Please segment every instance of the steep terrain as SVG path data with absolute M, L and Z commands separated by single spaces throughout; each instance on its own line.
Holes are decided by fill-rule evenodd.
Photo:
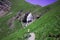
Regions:
M 60 36 L 59 37 L 57 35 L 60 35 L 60 27 L 59 26 L 60 26 L 60 22 L 59 22 L 60 21 L 60 9 L 59 9 L 60 5 L 59 5 L 59 2 L 57 2 L 57 3 L 50 6 L 52 9 L 49 11 L 43 16 L 40 19 L 37 20 L 29 26 L 28 26 L 28 28 L 25 29 L 21 29 L 17 31 L 15 33 L 13 33 L 10 35 L 2 40 L 24 40 L 24 37 L 23 38 L 24 34 L 26 34 L 27 31 L 27 29 L 30 29 L 31 32 L 35 32 L 36 33 L 36 40 L 57 40 L 57 38 L 59 38 Z M 58 39 L 58 40 L 60 40 L 60 39 Z M 50 36 L 49 35 L 50 35 Z M 52 35 L 52 36 L 51 35 Z M 55 35 L 55 36 L 54 35 Z M 51 37 L 50 36 L 51 36 Z M 53 37 L 54 36 L 54 37 Z
M 23 0 L 17 0 L 19 1 L 15 0 L 10 0 L 11 4 L 12 5 L 10 10 L 9 13 L 8 13 L 3 17 L 0 18 L 0 40 L 5 37 L 14 32 L 17 30 L 19 30 L 21 27 L 21 22 L 20 22 L 17 20 L 15 20 L 13 24 L 14 24 L 14 28 L 15 29 L 11 30 L 8 24 L 8 21 L 14 17 L 20 10 L 23 10 L 23 14 L 24 13 L 31 10 L 31 11 L 34 10 L 35 10 L 35 7 L 37 9 L 41 7 L 34 6 L 27 3 Z M 10 20 L 10 22 L 11 22 L 11 21 Z
M 18 30 L 18 28 L 17 28 L 17 30 L 16 29 L 15 32 L 10 34 L 10 35 L 7 35 L 8 36 L 3 38 L 2 40 L 24 40 L 25 39 L 24 36 L 27 32 L 28 29 L 30 29 L 30 32 L 34 32 L 36 34 L 36 40 L 60 40 L 60 5 L 59 4 L 60 4 L 60 1 L 57 2 L 56 3 L 43 8 L 40 8 L 40 10 L 37 12 L 45 10 L 46 8 L 49 7 L 50 9 L 49 11 L 46 12 L 42 12 L 42 13 L 47 13 L 42 16 L 26 28 L 24 29 L 20 29 Z M 15 13 L 12 15 L 11 13 L 10 15 L 3 17 L 3 19 L 2 18 L 0 18 L 1 19 L 0 22 L 1 24 L 3 24 L 3 25 L 0 25 L 1 28 L 1 26 L 4 27 L 4 29 L 8 30 L 8 26 L 5 23 L 10 18 L 13 16 L 17 13 L 17 11 L 24 7 L 23 5 L 25 4 L 25 2 L 21 0 L 21 1 L 20 0 L 16 1 L 16 0 L 13 0 L 13 1 L 11 0 L 11 1 L 14 5 L 12 5 L 12 9 L 11 12 Z M 27 9 L 23 9 L 27 11 L 27 10 L 30 10 L 31 9 L 32 10 L 33 7 L 33 11 L 35 9 L 34 6 L 32 7 L 32 5 L 29 6 L 29 4 L 27 4 L 25 5 L 25 8 L 27 8 Z M 16 26 L 18 27 L 18 24 L 19 22 L 16 20 L 15 22 L 16 22 Z M 22 3 L 22 4 L 19 4 L 19 3 Z M 3 35 L 4 33 L 7 34 L 4 32 Z M 36 7 L 38 9 L 39 7 L 38 8 Z M 2 34 L 1 35 L 2 36 Z M 28 5 L 28 6 L 27 5 Z M 21 7 L 22 6 L 22 7 Z M 21 8 L 20 7 L 21 7 Z M 32 8 L 31 7 L 32 7 Z M 25 11 L 24 11 L 25 12 Z M 16 21 L 17 21 L 17 22 Z M 4 35 L 3 36 L 4 36 Z M 1 38 L 1 37 L 0 37 Z

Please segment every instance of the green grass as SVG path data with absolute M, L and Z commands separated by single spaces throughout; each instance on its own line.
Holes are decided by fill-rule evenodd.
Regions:
M 5 29 L 3 30 L 4 32 L 1 33 L 0 36 L 1 36 L 0 39 L 3 37 L 3 39 L 2 40 L 24 40 L 24 37 L 23 36 L 24 36 L 24 34 L 26 34 L 28 29 L 30 29 L 31 32 L 35 32 L 36 35 L 36 40 L 56 40 L 56 38 L 52 38 L 52 37 L 51 38 L 47 36 L 51 33 L 55 35 L 60 34 L 60 5 L 59 4 L 60 4 L 60 1 L 55 3 L 55 4 L 49 5 L 49 6 L 42 8 L 41 7 L 35 6 L 29 4 L 28 3 L 24 2 L 24 0 L 18 0 L 17 2 L 16 0 L 11 0 L 12 4 L 11 12 L 13 13 L 10 15 L 9 16 L 5 16 L 6 17 L 0 18 L 0 23 L 1 23 L 0 28 Z M 10 35 L 7 34 L 7 31 L 8 31 L 8 25 L 6 23 L 8 19 L 9 19 L 15 15 L 16 15 L 17 12 L 20 10 L 24 8 L 24 12 L 28 11 L 28 10 L 32 10 L 32 13 L 34 10 L 40 8 L 38 11 L 38 12 L 41 12 L 42 11 L 44 13 L 43 10 L 46 10 L 47 7 L 50 7 L 51 8 L 51 10 L 47 11 L 45 15 L 43 15 L 42 17 L 34 22 L 25 29 L 19 29 L 19 27 L 21 27 L 21 24 L 19 23 L 19 21 L 16 20 L 16 21 L 14 22 L 16 27 L 16 30 L 15 30 L 16 31 L 10 34 Z M 5 37 L 7 35 L 7 37 Z M 20 24 L 20 25 L 19 25 Z M 4 33 L 5 33 L 5 34 Z
M 19 24 L 21 24 L 17 19 L 14 23 L 15 25 L 15 29 L 14 27 L 13 31 L 9 29 L 9 26 L 7 25 L 7 21 L 11 18 L 17 14 L 17 12 L 23 9 L 23 11 L 24 13 L 31 10 L 32 11 L 39 8 L 40 10 L 40 7 L 34 6 L 29 4 L 25 2 L 23 1 L 25 0 L 10 0 L 12 4 L 10 12 L 7 14 L 11 13 L 13 13 L 9 15 L 5 15 L 5 16 L 0 18 L 0 29 L 2 29 L 2 31 L 0 31 L 0 40 L 5 37 L 17 30 L 20 30 L 18 29 L 22 26 Z M 6 32 L 11 32 L 9 33 Z
M 12 33 L 12 34 L 8 36 L 1 40 L 25 40 L 23 39 L 24 37 L 23 38 L 24 34 L 26 34 L 28 29 L 30 29 L 31 32 L 35 32 L 36 36 L 36 40 L 56 40 L 56 38 L 51 37 L 51 38 L 47 36 L 50 34 L 50 33 L 55 35 L 60 34 L 60 8 L 59 10 L 60 6 L 57 2 L 56 4 L 50 5 L 51 8 L 53 8 L 49 11 L 39 19 L 34 22 L 25 29 L 22 29 L 18 30 L 14 33 Z

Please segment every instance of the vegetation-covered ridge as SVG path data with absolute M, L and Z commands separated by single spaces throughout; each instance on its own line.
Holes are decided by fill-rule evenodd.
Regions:
M 59 11 L 60 9 L 59 9 L 60 5 L 57 3 L 54 6 L 53 5 L 49 7 L 54 7 L 43 16 L 41 18 L 32 23 L 31 25 L 29 25 L 26 29 L 20 29 L 19 31 L 16 31 L 15 33 L 13 33 L 7 37 L 1 40 L 24 40 L 24 37 L 23 37 L 24 35 L 27 32 L 27 29 L 30 29 L 31 32 L 35 32 L 36 35 L 36 40 L 57 40 L 57 38 L 59 38 L 58 40 L 60 40 L 60 38 L 59 37 L 57 37 L 57 35 L 60 35 L 60 27 L 59 26 L 60 26 L 60 22 L 59 21 L 60 21 L 60 11 Z M 53 35 L 55 35 L 55 37 L 53 37 Z M 51 35 L 52 35 L 52 36 Z M 50 37 L 51 36 L 51 37 Z
M 5 17 L 2 18 L 0 18 L 0 23 L 2 24 L 0 26 L 2 29 L 5 29 L 3 30 L 4 32 L 0 33 L 1 35 L 0 35 L 1 37 L 0 38 L 2 38 L 3 37 L 3 39 L 2 40 L 23 40 L 26 39 L 24 37 L 25 34 L 26 34 L 28 29 L 30 29 L 30 32 L 34 32 L 36 34 L 36 40 L 57 40 L 57 39 L 60 40 L 60 38 L 59 38 L 60 36 L 59 36 L 60 35 L 60 1 L 56 2 L 56 3 L 42 8 L 38 6 L 34 6 L 27 3 L 26 5 L 26 2 L 24 0 L 18 0 L 17 2 L 16 0 L 10 0 L 12 2 L 12 8 L 11 8 L 11 12 L 12 14 L 11 14 L 7 16 L 7 15 Z M 15 30 L 16 31 L 10 34 L 8 36 L 7 31 L 8 31 L 8 25 L 6 23 L 8 19 L 9 19 L 18 13 L 16 14 L 19 10 L 24 8 L 25 11 L 24 12 L 26 12 L 26 11 L 31 9 L 33 11 L 36 9 L 40 8 L 37 13 L 46 9 L 47 7 L 52 8 L 49 11 L 46 12 L 46 14 L 45 14 L 30 25 L 26 29 L 18 29 L 17 27 L 19 27 L 22 26 L 20 24 L 18 25 L 19 22 L 16 20 L 15 23 L 17 23 L 15 25 L 16 26 L 17 30 Z M 5 35 L 7 35 L 7 37 L 5 37 Z M 44 13 L 44 12 L 43 12 Z M 20 25 L 20 26 L 19 26 Z M 5 34 L 4 33 L 5 33 Z M 4 34 L 4 35 L 3 34 Z M 58 36 L 57 35 L 58 35 Z M 4 36 L 4 37 L 3 36 Z

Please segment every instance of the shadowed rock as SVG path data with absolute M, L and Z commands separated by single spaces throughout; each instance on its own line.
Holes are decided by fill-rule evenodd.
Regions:
M 24 17 L 22 21 L 24 23 L 28 22 L 27 21 L 27 17 L 30 12 L 27 12 Z
M 60 34 L 55 35 L 53 34 L 54 35 L 49 34 L 49 37 L 53 37 L 58 38 L 60 37 Z

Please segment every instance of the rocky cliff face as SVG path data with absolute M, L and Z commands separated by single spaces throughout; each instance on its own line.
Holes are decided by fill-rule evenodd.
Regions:
M 4 16 L 8 11 L 9 13 L 11 6 L 11 4 L 8 0 L 4 1 L 6 0 L 1 0 L 0 3 L 0 17 Z

